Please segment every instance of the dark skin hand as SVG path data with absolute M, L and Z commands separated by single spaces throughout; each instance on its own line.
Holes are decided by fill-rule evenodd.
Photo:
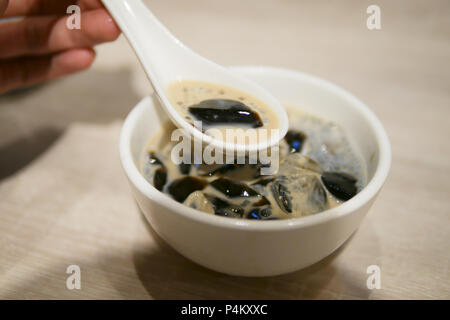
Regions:
M 96 56 L 92 46 L 105 42 L 114 41 L 121 34 L 119 29 L 99 0 L 0 0 L 0 18 L 21 17 L 25 18 L 12 21 L 0 21 L 0 94 L 13 89 L 40 83 L 87 69 L 93 62 Z M 79 5 L 81 12 L 81 28 L 71 30 L 67 28 L 66 21 L 70 15 L 66 13 L 67 7 L 73 4 Z

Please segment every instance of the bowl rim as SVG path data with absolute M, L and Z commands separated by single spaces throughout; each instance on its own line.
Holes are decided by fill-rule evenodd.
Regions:
M 372 178 L 369 182 L 356 196 L 334 208 L 317 213 L 313 215 L 282 220 L 262 221 L 243 219 L 236 219 L 208 214 L 186 206 L 176 201 L 152 186 L 143 176 L 133 161 L 131 147 L 131 139 L 133 131 L 138 120 L 152 102 L 149 96 L 143 98 L 131 111 L 126 118 L 121 130 L 119 148 L 122 165 L 129 180 L 138 190 L 151 200 L 156 202 L 163 207 L 167 207 L 169 212 L 173 212 L 187 219 L 221 228 L 238 229 L 250 231 L 275 231 L 306 227 L 324 223 L 348 215 L 369 203 L 378 193 L 386 180 L 391 164 L 391 147 L 386 131 L 376 115 L 361 101 L 346 90 L 322 78 L 306 73 L 282 68 L 263 66 L 232 66 L 230 70 L 246 73 L 275 74 L 282 77 L 287 77 L 300 79 L 322 87 L 346 99 L 363 116 L 374 133 L 378 149 L 378 165 Z

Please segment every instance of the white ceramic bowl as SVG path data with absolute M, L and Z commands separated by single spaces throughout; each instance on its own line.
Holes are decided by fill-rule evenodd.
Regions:
M 304 268 L 326 257 L 344 243 L 358 227 L 377 196 L 388 174 L 391 160 L 390 143 L 381 123 L 366 105 L 346 91 L 326 81 L 307 74 L 275 68 L 263 67 L 234 67 L 234 71 L 258 83 L 269 90 L 284 104 L 301 108 L 340 124 L 345 130 L 353 145 L 361 154 L 368 173 L 368 184 L 363 190 L 350 200 L 335 208 L 310 216 L 292 219 L 269 221 L 255 221 L 222 217 L 204 213 L 182 205 L 156 189 L 142 176 L 138 168 L 138 164 L 145 147 L 167 118 L 155 101 L 148 97 L 144 98 L 130 113 L 125 121 L 120 138 L 120 154 L 122 163 L 131 185 L 134 196 L 153 229 L 170 245 L 182 255 L 203 266 L 227 274 L 243 276 L 271 276 L 290 272 Z

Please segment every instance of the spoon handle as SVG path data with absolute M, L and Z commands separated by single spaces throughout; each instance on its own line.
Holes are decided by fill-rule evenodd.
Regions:
M 180 49 L 187 49 L 183 44 L 170 33 L 167 29 L 153 14 L 141 0 L 101 0 L 110 13 L 128 40 L 145 70 L 156 91 L 159 91 L 160 85 L 164 86 L 171 80 L 173 80 L 173 72 L 176 72 L 176 63 L 174 67 L 175 57 L 179 55 Z

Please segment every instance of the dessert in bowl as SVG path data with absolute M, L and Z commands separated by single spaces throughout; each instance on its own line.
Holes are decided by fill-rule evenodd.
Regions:
M 357 228 L 372 204 L 386 179 L 390 165 L 390 145 L 386 134 L 379 120 L 363 103 L 346 91 L 326 81 L 310 75 L 287 70 L 263 67 L 235 67 L 233 71 L 257 83 L 269 91 L 284 105 L 289 106 L 290 121 L 296 128 L 306 124 L 295 120 L 306 114 L 336 125 L 341 131 L 347 145 L 336 158 L 349 161 L 338 161 L 343 174 L 350 174 L 357 190 L 348 196 L 337 193 L 324 178 L 325 173 L 335 172 L 310 147 L 310 153 L 287 152 L 288 159 L 301 158 L 300 163 L 306 163 L 303 156 L 314 158 L 314 165 L 301 166 L 319 189 L 318 193 L 325 202 L 311 209 L 295 202 L 302 197 L 290 192 L 291 207 L 285 205 L 287 201 L 280 201 L 271 193 L 275 189 L 280 190 L 279 176 L 269 183 L 267 189 L 246 182 L 246 194 L 250 193 L 258 203 L 262 201 L 264 205 L 259 208 L 239 206 L 225 195 L 218 194 L 229 177 L 214 173 L 206 178 L 210 185 L 186 193 L 180 198 L 164 192 L 174 181 L 166 181 L 160 186 L 153 184 L 154 174 L 148 165 L 146 170 L 142 162 L 149 153 L 163 151 L 156 136 L 166 129 L 169 137 L 172 129 L 167 126 L 167 116 L 159 109 L 157 101 L 149 97 L 143 99 L 128 116 L 123 127 L 120 140 L 121 160 L 137 202 L 154 230 L 173 248 L 189 259 L 211 269 L 232 275 L 249 276 L 270 276 L 294 271 L 308 266 L 324 258 L 344 243 Z M 184 202 L 195 192 L 202 192 L 210 201 L 211 205 L 201 211 L 193 208 L 195 202 Z M 233 207 L 238 206 L 238 210 L 221 210 L 220 204 L 228 199 Z M 160 162 L 155 169 L 165 168 L 168 164 L 155 157 Z M 289 150 L 298 145 L 287 144 Z M 300 210 L 293 210 L 292 205 L 297 205 Z M 237 212 L 237 218 L 229 218 Z

